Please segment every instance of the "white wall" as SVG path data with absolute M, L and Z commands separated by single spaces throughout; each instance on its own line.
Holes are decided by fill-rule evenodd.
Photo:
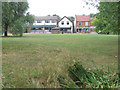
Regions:
M 62 19 L 58 24 L 59 27 L 72 27 L 73 25 L 71 21 L 65 17 L 65 18 Z M 62 25 L 62 21 L 64 21 L 64 25 Z M 67 20 L 69 23 L 69 25 L 67 25 Z
M 68 18 L 64 17 L 58 24 L 58 27 L 63 28 L 71 28 L 71 32 L 73 32 L 73 24 L 72 23 Z M 63 20 L 64 24 L 62 26 L 62 22 Z M 69 22 L 69 25 L 67 25 L 67 22 Z
M 45 23 L 45 19 L 44 21 L 43 19 L 41 23 L 37 23 L 37 19 L 33 24 L 34 25 L 57 25 L 57 21 L 54 23 L 53 24 L 51 20 L 50 19 L 50 23 Z

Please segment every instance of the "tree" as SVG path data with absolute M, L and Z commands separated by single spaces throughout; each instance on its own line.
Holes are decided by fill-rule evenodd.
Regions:
M 118 8 L 119 4 L 116 2 L 100 2 L 100 6 L 98 8 L 100 12 L 97 14 L 97 18 L 100 20 L 100 18 L 103 22 L 103 20 L 106 21 L 106 26 L 104 27 L 104 31 L 109 31 L 110 32 L 117 33 L 119 31 L 118 26 L 118 15 L 119 17 Z
M 25 19 L 28 27 L 29 27 L 33 24 L 34 20 L 34 15 L 32 15 L 28 12 L 26 15 Z
M 105 27 L 103 27 L 101 31 L 105 31 L 103 32 L 107 31 L 106 32 L 118 33 L 120 31 L 118 27 L 118 18 L 120 15 L 118 12 L 119 8 L 118 10 L 119 4 L 118 2 L 97 2 L 100 0 L 89 0 L 91 2 L 86 1 L 88 0 L 84 0 L 82 1 L 86 2 L 86 5 L 91 5 L 95 7 L 99 10 L 99 14 L 98 12 L 96 16 L 98 20 L 96 21 L 101 23 L 102 20 L 103 22 L 102 21 L 103 25 L 105 25 Z M 97 23 L 96 25 L 98 26 Z
M 53 14 L 53 16 L 57 16 L 58 22 L 60 20 L 60 16 L 56 14 Z
M 73 23 L 75 19 L 75 17 L 71 16 L 68 18 L 70 18 Z
M 92 13 L 91 13 L 90 16 L 92 18 L 93 18 L 97 15 Z
M 17 19 L 14 23 L 11 28 L 12 30 L 12 34 L 16 36 L 19 36 L 17 35 L 22 36 L 23 36 L 23 31 L 24 33 L 27 28 L 27 26 L 25 20 L 22 18 L 18 18 L 20 19 Z
M 73 34 L 75 32 L 74 29 L 74 23 L 75 17 L 71 16 L 69 17 L 73 24 Z
M 91 23 L 93 26 L 97 26 L 96 27 L 94 30 L 97 32 L 102 31 L 103 33 L 108 32 L 110 32 L 105 29 L 107 24 L 108 23 L 104 20 L 100 20 L 102 19 L 95 18 Z
M 113 33 L 118 33 L 120 31 L 118 27 L 118 18 L 120 15 L 118 12 L 119 9 L 118 8 L 120 3 L 118 2 L 99 2 L 99 0 L 89 0 L 89 2 L 86 0 L 82 0 L 87 3 L 85 4 L 87 5 L 91 5 L 95 7 L 99 10 L 99 14 L 98 12 L 96 16 L 97 17 L 99 22 L 103 21 L 106 21 L 104 22 L 106 23 L 102 22 L 104 23 L 102 24 L 106 26 L 100 31 L 112 32 Z
M 2 3 L 2 10 L 4 11 L 2 12 L 2 26 L 4 29 L 5 30 L 5 36 L 7 36 L 7 31 L 8 31 L 8 28 L 11 28 L 14 25 L 15 26 L 14 24 L 16 24 L 16 26 L 18 26 L 17 22 L 19 23 L 19 27 L 21 26 L 21 27 L 23 27 L 20 25 L 20 22 L 22 23 L 23 20 L 21 20 L 21 18 L 25 18 L 25 15 L 24 15 L 27 9 L 28 9 L 28 3 L 27 2 L 4 2 Z M 20 20 L 20 22 L 17 21 Z M 25 23 L 23 22 L 25 24 Z
M 27 24 L 27 28 L 25 32 L 29 32 L 27 31 L 30 30 L 32 25 L 33 25 L 33 24 L 35 17 L 36 16 L 32 15 L 28 12 L 26 15 L 25 19 Z

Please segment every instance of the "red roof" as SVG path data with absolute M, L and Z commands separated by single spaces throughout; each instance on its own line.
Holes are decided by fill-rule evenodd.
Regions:
M 75 15 L 76 17 L 76 21 L 91 21 L 91 19 L 89 15 Z

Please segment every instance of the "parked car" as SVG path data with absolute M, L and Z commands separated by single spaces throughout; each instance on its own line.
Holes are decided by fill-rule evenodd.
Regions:
M 104 32 L 104 33 L 100 31 L 99 30 L 98 34 L 109 34 L 109 32 Z
M 102 34 L 101 30 L 100 32 L 99 30 L 98 34 Z

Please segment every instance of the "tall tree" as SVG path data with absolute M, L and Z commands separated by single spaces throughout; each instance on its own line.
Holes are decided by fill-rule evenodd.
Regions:
M 100 12 L 97 14 L 97 17 L 99 20 L 106 21 L 106 25 L 104 29 L 105 30 L 110 32 L 117 33 L 119 31 L 118 26 L 118 17 L 119 15 L 118 10 L 118 6 L 119 6 L 118 2 L 100 2 L 100 6 L 98 8 Z
M 3 2 L 2 5 L 2 11 L 3 9 L 2 16 L 2 27 L 4 28 L 5 32 L 5 36 L 7 36 L 8 27 L 9 28 L 10 28 L 14 25 L 12 24 L 16 24 L 18 20 L 22 21 L 20 22 L 23 23 L 21 22 L 25 20 L 21 19 L 23 20 L 19 20 L 22 18 L 25 18 L 25 13 L 28 8 L 28 3 L 26 2 Z M 17 24 L 16 26 L 18 26 Z
M 99 14 L 98 12 L 96 16 L 97 18 L 97 22 L 101 22 L 97 24 L 100 24 L 102 22 L 104 26 L 101 31 L 108 32 L 118 33 L 120 31 L 118 27 L 118 18 L 120 15 L 118 12 L 119 3 L 117 2 L 99 2 L 99 0 L 89 0 L 91 2 L 89 2 L 86 0 L 82 0 L 87 3 L 85 4 L 87 5 L 91 5 L 95 7 L 99 10 Z M 96 24 L 97 26 L 98 27 L 102 27 L 100 26 Z

